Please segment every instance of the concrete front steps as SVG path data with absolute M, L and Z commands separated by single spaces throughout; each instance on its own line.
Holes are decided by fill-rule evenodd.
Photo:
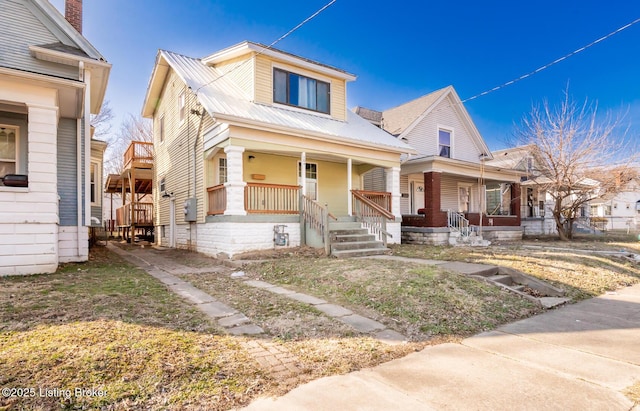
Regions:
M 362 227 L 361 223 L 353 221 L 336 221 L 329 224 L 331 256 L 338 258 L 343 258 L 356 257 L 387 254 L 390 250 L 384 246 L 383 242 L 376 240 L 374 235 L 369 234 L 368 230 Z
M 543 281 L 525 274 L 521 272 L 507 267 L 489 266 L 488 269 L 473 274 L 474 277 L 484 279 L 484 280 L 508 290 L 530 300 L 539 302 L 544 308 L 550 308 L 564 304 L 571 299 L 564 297 L 565 291 Z

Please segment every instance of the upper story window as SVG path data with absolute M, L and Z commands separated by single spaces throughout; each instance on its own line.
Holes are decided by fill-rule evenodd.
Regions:
M 329 114 L 330 110 L 330 87 L 329 83 L 279 69 L 274 68 L 274 102 L 295 106 L 307 109 Z
M 451 157 L 451 131 L 439 129 L 438 134 L 438 144 L 439 142 L 438 150 L 439 156 L 449 158 Z
M 0 177 L 3 177 L 8 174 L 16 174 L 18 170 L 18 150 L 19 146 L 18 141 L 18 131 L 17 127 L 0 125 Z
M 186 112 L 186 100 L 185 93 L 184 91 L 179 94 L 178 99 L 179 118 L 180 122 L 184 121 L 185 120 Z

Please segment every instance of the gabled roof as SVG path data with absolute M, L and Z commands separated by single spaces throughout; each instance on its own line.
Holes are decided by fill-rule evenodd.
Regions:
M 107 61 L 100 53 L 82 34 L 78 33 L 59 11 L 47 0 L 31 0 L 55 26 L 51 28 L 60 31 L 65 35 L 61 36 L 57 36 L 63 44 L 82 50 L 89 58 L 101 61 Z M 49 25 L 46 21 L 42 23 Z
M 383 128 L 392 135 L 400 135 L 423 114 L 430 108 L 449 90 L 449 86 L 400 105 L 390 109 L 383 111 Z
M 0 70 L 25 78 L 29 81 L 56 81 L 60 88 L 78 86 L 78 68 L 82 66 L 91 70 L 91 91 L 90 106 L 92 114 L 98 112 L 103 102 L 111 66 L 90 42 L 72 27 L 60 12 L 47 0 L 24 0 L 17 2 L 3 2 L 3 6 L 9 10 L 0 13 L 0 19 L 5 26 L 4 35 L 0 36 L 4 47 L 0 47 Z M 62 87 L 61 79 L 70 81 Z
M 336 120 L 325 115 L 251 102 L 248 97 L 236 84 L 213 67 L 207 65 L 201 60 L 166 51 L 160 50 L 157 56 L 156 64 L 148 87 L 142 113 L 145 118 L 153 115 L 165 81 L 170 70 L 174 70 L 196 96 L 210 116 L 220 121 L 244 125 L 252 125 L 269 128 L 279 132 L 325 138 L 340 142 L 385 149 L 400 153 L 414 153 L 414 149 L 351 112 L 347 110 L 347 121 Z
M 476 145 L 480 153 L 485 153 L 488 160 L 492 158 L 490 151 L 476 127 L 452 85 L 436 91 L 382 112 L 382 125 L 383 129 L 401 139 L 405 136 L 428 115 L 432 113 L 441 102 L 448 98 L 452 101 L 449 107 L 456 112 L 462 122 L 468 130 L 472 140 Z

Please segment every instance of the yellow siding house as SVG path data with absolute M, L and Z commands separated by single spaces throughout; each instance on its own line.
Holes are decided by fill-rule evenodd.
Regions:
M 356 77 L 342 70 L 252 42 L 244 42 L 199 59 L 161 50 L 157 56 L 143 108 L 143 116 L 154 119 L 155 185 L 154 195 L 158 243 L 166 246 L 192 249 L 216 256 L 223 254 L 232 257 L 241 252 L 307 244 L 324 248 L 333 255 L 349 255 L 347 249 L 360 248 L 369 253 L 384 251 L 376 242 L 400 242 L 400 161 L 402 154 L 415 153 L 409 146 L 346 109 L 346 85 Z M 387 170 L 384 191 L 363 191 L 363 174 L 377 166 Z M 351 230 L 358 243 L 345 246 L 347 231 Z

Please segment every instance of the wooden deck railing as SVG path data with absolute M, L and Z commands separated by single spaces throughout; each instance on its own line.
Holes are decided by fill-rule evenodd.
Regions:
M 214 215 L 223 214 L 226 208 L 226 189 L 223 183 L 222 184 L 207 188 L 208 196 L 208 215 Z
M 387 237 L 394 237 L 386 229 L 386 225 L 387 219 L 391 220 L 395 220 L 395 216 L 389 211 L 369 198 L 366 197 L 357 190 L 352 190 L 353 202 L 353 213 L 358 221 L 362 222 L 365 227 L 373 234 L 383 241 L 385 247 L 387 243 Z
M 153 164 L 153 143 L 149 142 L 137 141 L 131 141 L 127 149 L 124 154 L 125 169 L 133 162 L 137 162 Z
M 153 203 L 147 202 L 126 203 L 123 207 L 116 209 L 116 226 L 121 227 L 131 227 L 132 225 L 141 226 L 153 226 Z M 133 221 L 132 219 L 132 205 L 133 207 Z
M 364 197 L 368 199 L 390 212 L 392 211 L 392 204 L 391 206 L 392 200 L 391 193 L 389 192 L 370 191 L 364 190 L 351 190 L 354 192 L 359 194 Z
M 245 210 L 249 213 L 278 214 L 298 214 L 299 210 L 299 186 L 270 184 L 256 183 L 247 183 L 245 190 Z

